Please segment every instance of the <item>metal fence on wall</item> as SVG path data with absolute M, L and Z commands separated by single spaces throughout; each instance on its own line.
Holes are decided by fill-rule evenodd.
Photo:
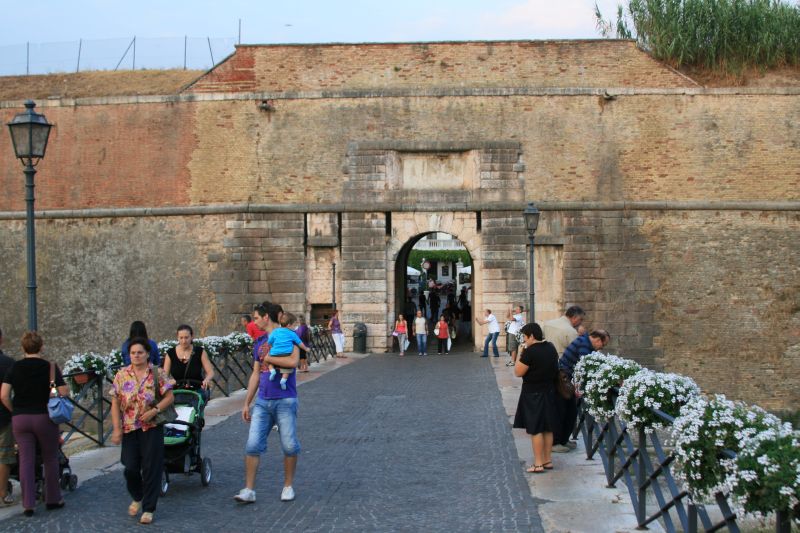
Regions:
M 62 73 L 99 70 L 174 69 L 209 69 L 233 52 L 236 38 L 182 37 L 160 38 L 146 38 L 132 37 L 124 38 L 45 43 L 28 43 L 0 46 L 0 75 L 16 75 Z

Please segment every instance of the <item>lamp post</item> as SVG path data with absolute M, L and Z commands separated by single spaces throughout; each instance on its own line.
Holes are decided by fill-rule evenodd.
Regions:
M 529 239 L 529 262 L 530 266 L 529 275 L 529 322 L 535 322 L 535 296 L 534 285 L 535 281 L 534 258 L 534 240 L 539 221 L 540 212 L 531 201 L 527 206 L 523 212 L 526 227 Z
M 333 310 L 337 310 L 336 299 L 336 293 L 335 289 L 336 283 L 336 264 L 334 261 L 332 264 L 332 302 Z
M 44 116 L 34 111 L 35 104 L 31 99 L 25 102 L 26 111 L 16 115 L 8 125 L 10 132 L 16 156 L 23 163 L 26 180 L 26 196 L 27 263 L 28 313 L 28 329 L 35 332 L 38 328 L 37 321 L 36 294 L 35 245 L 34 210 L 34 177 L 36 173 L 35 167 L 44 156 L 51 127 Z

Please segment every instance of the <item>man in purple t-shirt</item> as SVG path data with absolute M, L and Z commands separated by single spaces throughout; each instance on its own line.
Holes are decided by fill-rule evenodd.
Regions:
M 255 482 L 261 454 L 266 451 L 267 439 L 273 425 L 277 424 L 279 431 L 282 450 L 284 454 L 284 487 L 281 494 L 281 501 L 291 501 L 296 497 L 292 485 L 301 443 L 296 438 L 296 421 L 298 404 L 295 373 L 290 374 L 286 384 L 286 390 L 282 389 L 278 381 L 269 381 L 268 363 L 283 368 L 295 368 L 299 361 L 299 348 L 295 345 L 290 356 L 269 357 L 270 346 L 267 341 L 270 333 L 279 326 L 279 316 L 282 311 L 280 306 L 266 301 L 254 309 L 253 318 L 255 324 L 266 333 L 255 340 L 253 351 L 253 370 L 249 379 L 247 393 L 242 412 L 242 419 L 251 424 L 246 445 L 245 470 L 245 487 L 233 498 L 242 503 L 255 503 Z M 251 407 L 254 397 L 256 402 Z

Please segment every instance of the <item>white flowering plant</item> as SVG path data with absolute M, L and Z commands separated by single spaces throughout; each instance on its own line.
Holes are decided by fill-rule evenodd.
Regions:
M 675 455 L 676 477 L 685 483 L 693 501 L 698 502 L 710 501 L 716 493 L 731 494 L 736 480 L 730 475 L 735 467 L 735 459 L 726 458 L 723 454 L 726 449 L 738 454 L 743 449 L 743 445 L 760 433 L 769 430 L 776 430 L 782 426 L 778 418 L 757 407 L 749 407 L 744 403 L 731 401 L 721 394 L 712 397 L 698 396 L 690 399 L 681 409 L 671 428 Z
M 758 432 L 755 436 L 744 443 L 734 463 L 730 465 L 729 482 L 738 505 L 747 513 L 763 516 L 775 510 L 786 510 L 792 513 L 795 521 L 800 522 L 800 431 L 793 430 L 792 425 L 787 423 L 778 427 L 770 427 Z
M 194 345 L 202 347 L 211 358 L 218 358 L 227 353 L 229 347 L 229 343 L 226 343 L 226 338 L 221 336 L 209 336 L 192 341 Z
M 608 391 L 613 387 L 619 387 L 629 378 L 641 370 L 641 366 L 632 360 L 624 359 L 614 355 L 608 355 L 605 361 L 596 368 L 592 373 L 587 376 L 584 394 L 584 400 L 590 414 L 598 420 L 612 417 L 616 414 L 615 403 Z
M 72 355 L 65 363 L 62 372 L 65 375 L 70 374 L 74 375 L 65 378 L 73 393 L 79 393 L 85 380 L 80 384 L 74 376 L 80 374 L 89 374 L 104 373 L 106 369 L 106 361 L 104 356 L 93 352 L 86 352 Z
M 229 343 L 231 351 L 248 351 L 252 350 L 253 344 L 253 340 L 247 333 L 237 332 L 232 332 L 225 337 L 227 343 Z
M 687 377 L 671 373 L 659 373 L 646 369 L 642 369 L 626 379 L 620 389 L 616 404 L 616 412 L 620 419 L 626 423 L 630 429 L 637 429 L 642 428 L 647 433 L 670 426 L 671 424 L 654 413 L 653 408 L 673 417 L 679 416 L 680 408 L 693 398 L 700 395 L 700 389 L 694 381 Z
M 94 352 L 88 352 L 75 354 L 66 361 L 63 368 L 63 374 L 89 373 L 104 372 L 106 367 L 105 357 Z
M 586 383 L 589 377 L 594 374 L 599 367 L 604 364 L 609 356 L 601 352 L 596 351 L 582 357 L 575 366 L 573 372 L 573 383 L 576 387 L 576 391 L 582 394 L 585 390 Z
M 160 356 L 162 362 L 167 356 L 167 352 L 171 349 L 178 345 L 178 341 L 174 339 L 169 340 L 158 342 L 157 344 Z

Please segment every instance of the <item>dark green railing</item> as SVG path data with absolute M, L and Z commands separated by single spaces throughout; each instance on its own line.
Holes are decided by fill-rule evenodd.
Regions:
M 585 408 L 583 401 L 579 401 L 579 422 L 573 436 L 581 433 L 585 447 L 587 459 L 593 459 L 597 454 L 602 459 L 608 487 L 614 487 L 621 478 L 625 482 L 636 516 L 639 529 L 644 529 L 658 519 L 668 533 L 684 532 L 695 533 L 699 531 L 712 532 L 725 528 L 732 533 L 740 533 L 735 514 L 724 494 L 715 494 L 715 502 L 722 519 L 714 522 L 705 506 L 690 502 L 688 491 L 679 486 L 672 473 L 670 467 L 675 459 L 674 452 L 665 450 L 656 431 L 648 434 L 641 428 L 632 436 L 624 422 L 615 416 L 605 420 L 596 420 Z M 776 510 L 776 533 L 789 533 L 791 528 L 791 513 L 787 510 Z M 652 409 L 654 414 L 671 426 L 674 418 L 658 410 Z M 611 401 L 615 403 L 618 389 L 611 389 L 608 394 Z M 736 458 L 736 453 L 730 450 L 724 450 L 723 455 L 728 458 Z M 655 509 L 648 510 L 648 499 L 654 499 L 657 505 Z

